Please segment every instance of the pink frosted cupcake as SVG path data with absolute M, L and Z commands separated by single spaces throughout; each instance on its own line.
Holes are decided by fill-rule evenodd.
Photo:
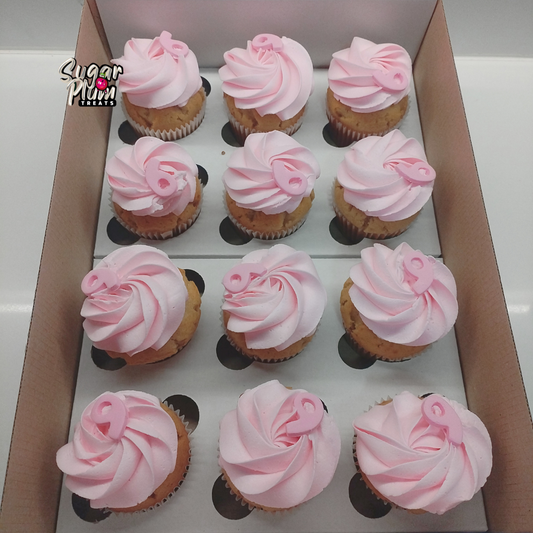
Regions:
M 86 296 L 80 313 L 84 317 L 83 328 L 95 347 L 106 352 L 112 358 L 122 358 L 130 365 L 148 364 L 169 358 L 185 347 L 192 337 L 199 323 L 201 299 L 196 285 L 186 277 L 186 273 L 175 266 L 164 252 L 145 245 L 135 245 L 117 250 L 107 256 L 83 278 L 81 287 Z
M 413 357 L 444 336 L 452 329 L 458 315 L 457 292 L 454 278 L 448 267 L 432 258 L 412 249 L 407 243 L 402 243 L 394 251 L 380 244 L 362 250 L 360 262 L 351 268 L 350 275 L 341 292 L 341 313 L 344 326 L 350 339 L 361 353 L 383 360 L 400 361 Z
M 121 391 L 115 393 L 105 392 L 88 405 L 83 412 L 80 422 L 76 426 L 72 440 L 60 449 L 56 455 L 57 466 L 65 473 L 65 484 L 69 490 L 81 497 L 89 500 L 91 509 L 107 509 L 112 511 L 129 513 L 152 508 L 173 494 L 184 479 L 190 460 L 190 445 L 187 431 L 183 422 L 174 411 L 150 394 L 134 391 Z
M 226 192 L 225 199 L 230 218 L 235 226 L 251 237 L 270 240 L 284 237 L 293 233 L 304 223 L 314 198 L 314 184 L 320 173 L 320 167 L 312 152 L 284 133 L 277 131 L 266 133 L 255 133 L 246 138 L 244 147 L 235 149 L 228 162 L 228 167 L 222 178 Z
M 310 342 L 317 328 L 327 301 L 327 294 L 309 255 L 281 243 L 267 250 L 260 250 L 249 253 L 243 258 L 241 263 L 232 268 L 223 278 L 224 288 L 223 319 L 229 341 L 243 354 L 255 360 L 266 362 L 277 362 L 295 356 Z
M 205 111 L 206 95 L 203 87 L 196 56 L 185 43 L 172 39 L 170 32 L 164 31 L 154 39 L 131 39 L 126 43 L 123 56 L 111 61 L 124 69 L 119 79 L 119 88 L 122 94 L 125 112 L 128 120 L 138 134 L 153 136 L 166 140 L 176 140 L 193 132 L 202 122 Z
M 390 400 L 382 402 L 356 418 L 353 424 L 355 435 L 355 456 L 363 479 L 378 497 L 396 506 L 414 513 L 430 512 L 440 515 L 473 497 L 485 483 L 492 467 L 492 447 L 490 437 L 484 425 L 476 415 L 460 404 L 435 394 L 420 398 L 408 392 L 403 392 Z
M 198 178 L 198 167 L 185 149 L 175 143 L 149 137 L 143 137 L 138 139 L 134 146 L 126 146 L 118 150 L 107 164 L 106 169 L 108 181 L 112 191 L 112 205 L 117 218 L 128 230 L 142 237 L 150 239 L 166 239 L 182 233 L 194 223 L 200 212 L 203 188 Z
M 274 511 L 296 507 L 321 493 L 331 482 L 339 460 L 341 443 L 339 431 L 334 421 L 324 408 L 321 399 L 301 389 L 290 390 L 274 380 L 245 391 L 240 397 L 236 409 L 226 414 L 220 424 L 219 453 L 219 464 L 230 487 L 236 495 L 250 505 L 266 511 Z
M 333 207 L 345 235 L 355 243 L 363 238 L 385 239 L 397 236 L 404 232 L 417 217 L 423 207 L 431 197 L 436 173 L 427 161 L 423 147 L 416 139 L 408 138 L 399 130 L 394 130 L 383 137 L 375 136 L 368 137 L 355 143 L 347 153 L 339 166 L 334 186 Z
M 382 135 L 398 126 L 408 109 L 408 97 L 412 75 L 411 59 L 405 49 L 395 44 L 377 44 L 359 37 L 354 37 L 349 48 L 334 53 L 328 70 L 327 113 L 334 139 L 342 147 L 369 135 Z
M 290 38 L 267 34 L 260 34 L 247 43 L 247 49 L 234 48 L 224 54 L 225 65 L 219 70 L 226 104 L 228 109 L 230 122 L 237 138 L 242 142 L 251 133 L 278 130 L 291 135 L 300 127 L 307 101 L 313 89 L 313 66 L 310 56 L 303 46 Z

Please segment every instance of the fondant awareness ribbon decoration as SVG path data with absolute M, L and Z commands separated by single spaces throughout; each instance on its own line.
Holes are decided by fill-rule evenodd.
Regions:
M 257 35 L 252 41 L 252 47 L 257 50 L 272 50 L 279 53 L 283 48 L 283 44 L 282 39 L 278 36 L 271 34 L 266 33 Z
M 181 56 L 185 57 L 189 53 L 189 49 L 186 43 L 178 40 L 173 40 L 171 37 L 173 36 L 167 31 L 163 31 L 159 37 L 159 41 L 162 47 L 174 57 L 178 58 Z
M 112 290 L 118 288 L 120 285 L 120 281 L 118 275 L 114 270 L 107 268 L 98 268 L 89 272 L 83 279 L 81 284 L 81 288 L 86 297 L 102 290 Z
M 168 173 L 161 169 L 161 163 L 157 159 L 153 158 L 147 161 L 145 168 L 145 174 L 146 180 L 153 192 L 162 197 L 167 197 L 172 195 L 176 191 L 178 186 L 176 180 Z
M 240 263 L 226 273 L 223 279 L 223 285 L 229 292 L 236 293 L 240 292 L 246 289 L 251 282 L 254 275 L 257 277 L 262 275 L 266 272 L 266 268 L 263 265 L 254 263 Z
M 275 160 L 272 164 L 272 171 L 274 180 L 281 190 L 282 190 L 288 194 L 297 196 L 303 194 L 307 189 L 307 180 L 305 175 L 296 169 L 292 168 L 284 162 L 280 160 Z
M 394 169 L 405 179 L 415 185 L 424 185 L 430 183 L 435 180 L 436 174 L 435 170 L 427 163 L 423 161 L 420 161 L 412 165 L 408 165 L 402 162 L 398 163 Z
M 396 69 L 393 69 L 388 71 L 376 70 L 372 73 L 372 77 L 377 84 L 383 88 L 391 92 L 397 92 L 405 90 L 408 84 L 408 80 L 404 73 L 400 70 Z
M 128 416 L 128 410 L 125 404 L 117 395 L 108 392 L 101 395 L 95 402 L 91 410 L 91 417 L 95 423 L 99 425 L 109 423 L 107 435 L 112 439 L 117 440 L 123 436 L 127 424 Z
M 415 278 L 415 282 L 410 284 L 414 292 L 418 295 L 423 294 L 431 285 L 434 279 L 433 265 L 436 261 L 433 257 L 424 255 L 423 253 L 417 250 L 418 251 L 412 251 L 406 254 L 403 261 L 404 270 L 411 276 Z M 408 280 L 409 282 L 409 276 L 407 276 Z
M 309 433 L 317 427 L 321 423 L 324 412 L 323 402 L 316 395 L 306 392 L 301 392 L 296 395 L 294 403 L 298 417 L 299 418 L 288 423 L 286 428 L 288 436 L 293 437 Z
M 459 446 L 463 441 L 463 428 L 460 418 L 450 404 L 442 397 L 434 394 L 433 394 L 424 399 L 421 406 L 423 418 L 431 425 L 445 429 L 447 434 L 448 440 L 454 445 Z

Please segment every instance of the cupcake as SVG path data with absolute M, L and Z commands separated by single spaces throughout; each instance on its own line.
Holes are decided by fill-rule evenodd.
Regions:
M 412 71 L 411 59 L 405 49 L 395 44 L 378 44 L 355 36 L 349 48 L 334 53 L 328 71 L 328 86 L 326 102 L 327 113 L 334 140 L 341 146 L 346 146 L 357 140 L 370 135 L 382 135 L 397 127 L 407 111 Z
M 166 239 L 182 233 L 193 224 L 200 212 L 203 188 L 198 178 L 198 168 L 186 150 L 177 144 L 150 137 L 140 137 L 133 146 L 125 146 L 117 151 L 107 164 L 106 169 L 107 178 L 112 192 L 112 206 L 118 220 L 130 231 L 142 237 L 150 239 Z
M 319 278 L 315 267 L 309 255 L 281 243 L 267 250 L 257 250 L 246 255 L 239 264 L 226 273 L 223 279 L 224 288 L 223 319 L 229 342 L 245 355 L 260 362 L 276 362 L 285 360 L 298 354 L 311 341 L 324 311 L 327 299 L 326 291 Z
M 122 66 L 123 70 L 119 80 L 119 86 L 123 99 L 123 106 L 128 120 L 138 134 L 153 136 L 166 140 L 176 140 L 193 132 L 202 122 L 205 110 L 206 96 L 203 86 L 196 57 L 184 42 L 172 39 L 170 32 L 164 31 L 154 39 L 131 39 L 126 43 L 123 56 L 117 59 L 111 59 L 112 63 Z
M 116 250 L 106 257 L 84 277 L 81 287 L 86 297 L 80 313 L 84 317 L 83 328 L 95 347 L 105 351 L 112 358 L 122 358 L 130 365 L 146 364 L 170 358 L 186 346 L 196 330 L 200 317 L 200 295 L 195 284 L 187 279 L 185 272 L 175 266 L 164 252 L 145 245 L 135 245 Z
M 416 139 L 408 138 L 399 130 L 394 130 L 383 137 L 373 136 L 360 140 L 352 146 L 339 166 L 334 186 L 333 201 L 334 209 L 343 232 L 351 241 L 358 242 L 363 238 L 382 239 L 394 237 L 404 232 L 415 219 L 431 196 L 436 173 L 428 163 L 423 148 Z
M 492 449 L 490 437 L 484 425 L 477 416 L 459 403 L 433 393 L 422 399 L 406 391 L 390 400 L 380 403 L 355 419 L 353 423 L 355 434 L 355 456 L 362 477 L 372 491 L 380 498 L 398 507 L 417 513 L 425 512 L 441 514 L 472 498 L 485 483 L 492 467 Z
M 234 48 L 224 54 L 225 65 L 218 70 L 222 83 L 222 87 L 231 125 L 237 138 L 242 142 L 251 133 L 278 130 L 291 135 L 300 127 L 308 99 L 313 89 L 313 66 L 310 56 L 303 46 L 290 38 L 267 34 L 258 34 L 252 41 L 248 41 L 246 49 Z
M 340 300 L 342 320 L 348 336 L 358 351 L 365 355 L 388 361 L 399 361 L 411 358 L 448 333 L 456 321 L 458 310 L 456 283 L 448 267 L 432 258 L 412 249 L 407 243 L 402 243 L 394 251 L 378 243 L 361 251 L 361 262 L 351 268 L 349 277 L 342 290 Z
M 225 199 L 230 218 L 234 225 L 249 236 L 267 240 L 281 238 L 292 234 L 304 223 L 314 198 L 314 184 L 320 173 L 320 167 L 312 152 L 284 133 L 277 131 L 252 134 L 246 139 L 244 147 L 235 149 L 228 161 L 228 167 L 222 178 L 226 190 Z
M 267 511 L 274 511 L 292 508 L 313 498 L 325 489 L 332 480 L 339 460 L 341 443 L 339 431 L 334 421 L 325 410 L 319 397 L 300 389 L 290 390 L 274 380 L 245 391 L 239 398 L 236 409 L 226 414 L 220 424 L 219 453 L 219 464 L 230 488 L 239 497 L 251 506 Z
M 65 473 L 65 485 L 72 492 L 88 500 L 92 509 L 106 509 L 111 511 L 129 513 L 148 509 L 172 496 L 183 480 L 189 467 L 190 455 L 190 445 L 187 431 L 183 422 L 174 411 L 150 394 L 134 391 L 121 391 L 116 393 L 105 392 L 89 404 L 83 412 L 80 423 L 76 425 L 72 439 L 56 453 L 57 466 Z

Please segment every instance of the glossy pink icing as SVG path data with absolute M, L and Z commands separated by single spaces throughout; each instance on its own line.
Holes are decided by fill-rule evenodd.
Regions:
M 183 43 L 172 40 L 169 32 L 163 32 L 160 36 L 153 39 L 131 39 L 125 44 L 123 56 L 117 59 L 111 59 L 112 63 L 122 66 L 124 71 L 119 80 L 119 89 L 127 95 L 130 102 L 140 107 L 161 109 L 173 106 L 184 106 L 192 96 L 198 92 L 202 86 L 196 55 Z M 168 46 L 169 42 L 180 43 L 179 51 L 171 52 L 172 48 Z
M 290 390 L 281 385 L 276 379 L 246 391 L 238 400 L 237 409 L 226 414 L 220 423 L 219 462 L 233 484 L 246 500 L 261 506 L 278 509 L 294 507 L 316 496 L 329 484 L 335 472 L 339 458 L 341 444 L 339 430 L 331 417 L 324 412 L 319 423 L 307 433 L 288 436 L 288 425 L 301 420 L 298 405 L 303 394 L 309 394 L 300 389 Z
M 441 338 L 451 330 L 457 317 L 458 310 L 456 285 L 453 275 L 445 265 L 428 256 L 432 278 L 422 292 L 417 278 L 406 270 L 404 260 L 410 257 L 409 264 L 413 261 L 412 255 L 414 251 L 408 244 L 402 243 L 394 251 L 376 242 L 373 247 L 365 248 L 361 254 L 361 262 L 352 267 L 350 274 L 353 284 L 349 291 L 350 298 L 360 314 L 363 321 L 378 337 L 391 342 L 411 346 L 421 346 L 429 344 Z M 414 257 L 414 267 L 421 267 L 420 261 Z
M 122 208 L 138 216 L 148 216 L 160 217 L 172 213 L 180 215 L 195 196 L 197 182 L 198 168 L 191 157 L 184 148 L 173 142 L 166 142 L 153 137 L 140 137 L 133 146 L 125 146 L 117 151 L 107 164 L 106 171 L 109 184 L 112 190 L 112 200 Z
M 462 502 L 470 500 L 485 483 L 492 466 L 492 448 L 489 434 L 479 418 L 460 404 L 452 400 L 443 400 L 460 422 L 462 430 L 461 444 L 453 444 L 446 429 L 427 421 L 422 411 L 423 400 L 407 391 L 395 396 L 391 403 L 375 406 L 367 412 L 356 418 L 353 424 L 356 435 L 356 456 L 360 467 L 376 490 L 388 500 L 405 509 L 422 509 L 430 513 L 442 514 Z
M 88 405 L 83 412 L 81 420 L 76 426 L 72 440 L 57 452 L 56 458 L 59 468 L 66 474 L 65 483 L 68 489 L 89 501 L 92 508 L 125 508 L 132 507 L 143 501 L 155 491 L 175 468 L 178 444 L 176 427 L 170 415 L 164 411 L 156 397 L 142 392 L 130 391 L 122 391 L 115 393 L 104 393 Z M 111 411 L 119 411 L 115 419 L 122 419 L 123 427 L 119 435 L 111 436 L 110 424 L 103 419 L 112 418 Z
M 337 180 L 344 189 L 343 194 L 345 201 L 367 214 L 385 221 L 394 221 L 406 219 L 421 210 L 432 194 L 435 175 L 435 171 L 428 164 L 423 148 L 415 138 L 408 138 L 399 130 L 394 130 L 382 137 L 374 136 L 367 137 L 355 143 L 346 154 L 338 169 Z
M 159 349 L 168 341 L 183 319 L 188 293 L 181 273 L 164 252 L 146 245 L 134 245 L 116 250 L 103 259 L 83 280 L 82 289 L 87 296 L 81 310 L 81 315 L 85 318 L 83 325 L 85 332 L 97 348 L 127 354 L 131 356 L 148 348 Z
M 278 244 L 266 250 L 257 250 L 246 255 L 242 260 L 243 264 L 254 264 L 265 268 L 263 274 L 253 274 L 243 290 L 233 292 L 226 287 L 222 309 L 229 313 L 228 330 L 244 334 L 247 347 L 251 349 L 263 349 L 274 348 L 279 351 L 283 350 L 301 339 L 314 333 L 324 311 L 327 299 L 326 291 L 319 278 L 315 267 L 309 255 L 283 244 Z
M 320 168 L 318 162 L 310 150 L 300 144 L 288 135 L 279 131 L 273 131 L 266 133 L 253 133 L 247 137 L 243 147 L 235 149 L 228 161 L 228 168 L 221 177 L 228 194 L 240 207 L 271 214 L 294 211 L 305 197 L 309 197 L 320 174 Z
M 252 41 L 248 41 L 246 49 L 234 48 L 224 54 L 225 65 L 219 69 L 223 92 L 234 98 L 236 107 L 242 109 L 255 109 L 260 115 L 275 114 L 282 120 L 290 119 L 299 113 L 305 105 L 313 89 L 313 66 L 309 54 L 301 44 L 287 37 L 279 37 L 268 34 L 262 34 L 255 37 Z
M 412 74 L 411 60 L 405 49 L 398 45 L 389 43 L 377 44 L 359 37 L 354 37 L 349 48 L 334 53 L 328 71 L 329 86 L 337 100 L 351 108 L 354 112 L 367 113 L 382 110 L 398 102 L 409 93 Z

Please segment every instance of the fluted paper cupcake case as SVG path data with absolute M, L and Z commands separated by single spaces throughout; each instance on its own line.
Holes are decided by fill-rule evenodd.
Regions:
M 411 99 L 409 97 L 408 101 L 408 105 L 404 116 L 392 127 L 379 133 L 364 133 L 355 131 L 348 128 L 335 118 L 326 107 L 326 112 L 328 120 L 333 130 L 334 141 L 343 146 L 347 146 L 366 137 L 377 136 L 383 136 L 395 129 L 399 129 L 405 118 L 409 112 Z
M 244 144 L 245 140 L 250 134 L 255 133 L 265 133 L 263 132 L 252 128 L 248 128 L 244 126 L 233 117 L 228 110 L 228 118 L 229 120 L 235 135 L 238 141 Z M 301 127 L 305 113 L 305 111 L 297 122 L 292 126 L 283 130 L 279 130 L 288 135 L 291 136 Z
M 405 232 L 409 227 L 389 234 L 383 234 L 369 233 L 355 226 L 344 217 L 333 200 L 333 208 L 341 227 L 343 233 L 346 237 L 354 242 L 358 242 L 364 238 L 367 238 L 375 240 L 387 240 L 398 236 Z
M 179 128 L 172 130 L 153 130 L 141 125 L 132 119 L 128 113 L 122 99 L 122 108 L 127 120 L 136 132 L 141 136 L 150 136 L 158 138 L 165 141 L 174 141 L 186 137 L 197 129 L 202 122 L 205 115 L 206 103 L 205 97 L 203 104 L 197 115 L 187 124 Z M 205 92 L 203 88 L 201 90 Z
M 110 207 L 117 221 L 126 229 L 130 232 L 140 237 L 151 240 L 166 240 L 172 238 L 181 234 L 191 227 L 197 219 L 201 211 L 203 200 L 203 193 L 202 195 L 197 209 L 191 218 L 189 218 L 186 222 L 182 223 L 173 229 L 163 233 L 145 232 L 141 232 L 130 226 L 124 221 L 121 218 L 116 212 L 112 198 L 112 190 L 110 193 Z
M 260 232 L 256 230 L 251 230 L 241 225 L 228 211 L 228 215 L 231 221 L 237 228 L 248 236 L 251 237 L 263 240 L 275 240 L 283 238 L 288 236 L 297 231 L 304 223 L 307 217 L 307 215 L 295 225 L 289 229 L 284 231 L 268 232 Z

